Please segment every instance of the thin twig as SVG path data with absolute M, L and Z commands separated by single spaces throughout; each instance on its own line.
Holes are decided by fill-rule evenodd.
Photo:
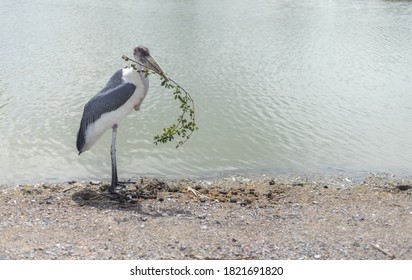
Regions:
M 192 187 L 189 186 L 187 187 L 188 191 L 192 192 L 196 197 L 205 198 L 210 199 L 209 197 L 199 192 L 192 188 Z
M 375 249 L 379 251 L 390 258 L 391 259 L 395 259 L 395 255 L 392 254 L 385 250 L 379 247 L 381 246 L 377 245 L 376 245 L 372 243 L 369 244 Z
M 190 94 L 181 86 L 175 81 L 169 77 L 167 77 L 168 80 L 172 82 L 181 89 L 182 89 L 185 94 L 189 97 L 193 106 L 193 111 L 194 109 L 194 103 L 192 98 Z M 130 58 L 125 55 L 124 55 L 121 57 L 127 61 L 130 61 L 136 63 L 141 66 L 147 68 L 148 70 L 153 72 L 159 75 L 161 75 L 160 74 L 153 71 L 141 63 Z M 138 69 L 137 71 L 139 71 Z
M 174 84 L 175 92 L 176 95 L 183 104 L 184 105 L 182 114 L 179 117 L 177 121 L 177 125 L 173 124 L 172 126 L 176 130 L 181 128 L 182 131 L 177 133 L 179 137 L 182 132 L 184 140 L 179 141 L 176 147 L 177 148 L 185 143 L 192 135 L 193 131 L 197 129 L 195 118 L 195 107 L 193 99 L 189 93 L 181 86 L 177 82 L 170 78 L 162 75 L 148 68 L 141 63 L 130 58 L 123 54 L 122 58 L 126 61 L 130 61 L 139 65 L 146 68 L 148 70 L 137 70 L 132 63 L 132 67 L 139 72 L 146 72 L 146 76 L 151 73 L 155 73 L 165 80 L 161 83 L 167 88 L 169 88 L 167 82 L 171 81 L 170 82 Z M 169 141 L 173 140 L 173 135 L 177 132 L 175 132 L 166 136 L 164 135 L 155 137 L 155 145 L 159 142 L 166 142 L 161 137 L 169 137 Z M 191 112 L 190 113 L 190 127 L 185 126 L 184 122 L 188 122 L 185 117 L 187 111 Z M 179 95 L 182 90 L 185 95 L 183 98 Z M 189 134 L 186 134 L 186 129 L 190 130 Z M 192 106 L 187 106 L 189 100 L 191 105 Z

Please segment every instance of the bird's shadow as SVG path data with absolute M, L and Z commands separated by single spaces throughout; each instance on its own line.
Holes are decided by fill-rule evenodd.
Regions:
M 193 213 L 181 208 L 162 206 L 163 199 L 160 199 L 158 195 L 158 191 L 162 191 L 169 190 L 169 186 L 160 181 L 150 181 L 148 184 L 136 186 L 135 188 L 128 188 L 128 190 L 113 194 L 108 192 L 104 186 L 97 187 L 89 187 L 72 194 L 72 200 L 77 203 L 81 207 L 93 207 L 102 210 L 111 210 L 133 212 L 145 216 L 156 217 L 177 216 L 184 216 L 188 217 L 193 216 Z M 148 202 L 143 207 L 142 201 Z M 151 200 L 154 203 L 150 203 Z

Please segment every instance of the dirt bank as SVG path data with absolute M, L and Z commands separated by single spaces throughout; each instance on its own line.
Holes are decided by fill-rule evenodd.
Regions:
M 0 259 L 392 259 L 412 259 L 412 180 L 383 176 L 372 175 L 363 181 L 355 182 L 345 177 L 317 178 L 288 177 L 284 176 L 248 178 L 236 176 L 221 179 L 165 181 L 154 179 L 145 179 L 129 183 L 120 195 L 109 195 L 105 189 L 107 182 L 73 182 L 58 184 L 40 184 L 1 188 L 0 193 Z

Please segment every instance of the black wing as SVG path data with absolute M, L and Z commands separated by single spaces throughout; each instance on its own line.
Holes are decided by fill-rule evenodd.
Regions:
M 122 79 L 122 70 L 119 70 L 113 75 L 105 87 L 98 93 L 84 106 L 84 110 L 82 118 L 80 123 L 80 127 L 77 136 L 77 140 L 76 145 L 80 155 L 85 144 L 85 135 L 87 127 L 98 119 L 99 119 L 102 114 L 113 111 L 117 109 L 123 105 L 133 94 L 136 88 L 135 84 L 129 83 L 125 83 Z

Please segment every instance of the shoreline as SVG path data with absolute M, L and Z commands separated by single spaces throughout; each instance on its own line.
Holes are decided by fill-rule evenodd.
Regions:
M 237 171 L 232 171 L 216 172 L 192 176 L 159 176 L 153 175 L 134 177 L 136 176 L 126 177 L 121 177 L 120 180 L 131 181 L 136 181 L 142 178 L 150 179 L 157 179 L 165 181 L 182 181 L 186 180 L 197 181 L 213 181 L 226 180 L 229 178 L 235 178 L 253 180 L 260 180 L 270 178 L 279 178 L 285 180 L 330 181 L 348 181 L 352 183 L 360 183 L 371 177 L 376 178 L 384 178 L 388 181 L 393 179 L 394 182 L 407 181 L 412 181 L 412 175 L 404 174 L 405 173 L 396 174 L 388 172 L 341 172 L 336 171 L 320 172 L 310 172 L 306 173 L 287 171 L 280 171 L 256 170 L 252 171 L 242 170 Z M 52 185 L 60 185 L 72 182 L 77 182 L 85 184 L 92 182 L 105 183 L 110 182 L 110 177 L 104 178 L 96 178 L 80 178 L 60 179 L 56 178 L 50 179 L 18 180 L 11 182 L 0 182 L 0 190 L 20 186 L 32 186 L 41 184 Z
M 343 176 L 327 177 L 310 177 L 285 175 L 247 177 L 235 175 L 226 178 L 173 180 L 150 178 L 143 178 L 137 182 L 129 182 L 120 195 L 109 195 L 104 189 L 109 182 L 89 181 L 74 181 L 58 184 L 46 183 L 0 188 L 0 231 L 3 237 L 0 243 L 0 259 L 412 259 L 412 179 L 380 174 L 371 175 L 360 181 L 355 181 Z

